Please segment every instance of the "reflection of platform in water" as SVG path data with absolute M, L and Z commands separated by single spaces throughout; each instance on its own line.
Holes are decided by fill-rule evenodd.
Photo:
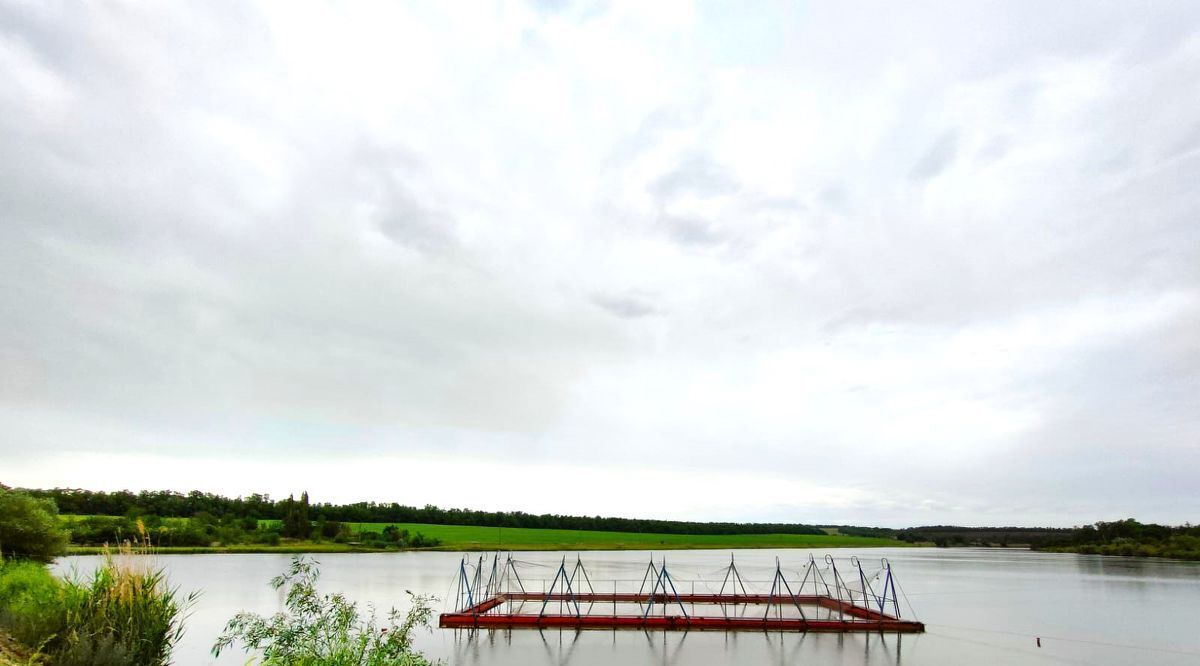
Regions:
M 642 663 L 660 666 L 690 666 L 696 664 L 789 664 L 806 662 L 866 666 L 903 666 L 905 633 L 874 632 L 814 633 L 780 631 L 717 631 L 699 632 L 608 629 L 604 631 L 545 627 L 534 630 L 503 628 L 454 628 L 452 665 L 527 666 L 534 663 L 562 666 L 599 663 Z
M 637 590 L 620 590 L 619 581 L 611 581 L 612 591 L 597 591 L 579 558 L 569 575 L 564 558 L 550 586 L 540 592 L 528 591 L 510 554 L 501 566 L 499 553 L 492 560 L 487 581 L 483 581 L 484 558 L 473 566 L 464 559 L 460 565 L 457 599 L 454 612 L 441 614 L 439 624 L 442 628 L 521 628 L 566 627 L 580 629 L 609 629 L 836 632 L 924 632 L 923 623 L 901 618 L 894 576 L 885 558 L 878 572 L 866 575 L 858 558 L 850 558 L 854 585 L 847 584 L 832 557 L 827 555 L 823 570 L 811 556 L 798 586 L 794 590 L 778 561 L 768 591 L 751 592 L 731 559 L 718 591 L 696 592 L 693 580 L 690 592 L 679 592 L 664 561 L 658 565 L 651 561 Z M 878 594 L 873 584 L 882 581 Z

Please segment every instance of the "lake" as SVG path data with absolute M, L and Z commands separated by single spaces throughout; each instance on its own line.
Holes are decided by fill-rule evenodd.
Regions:
M 1062 664 L 1198 664 L 1200 653 L 1200 563 L 1163 560 L 1042 553 L 1008 549 L 940 549 L 911 548 L 811 551 L 819 559 L 828 551 L 847 569 L 850 555 L 859 555 L 868 571 L 886 556 L 916 617 L 927 624 L 927 633 L 906 635 L 761 633 L 526 630 L 469 632 L 434 628 L 417 636 L 419 647 L 428 655 L 455 664 L 590 666 L 604 664 L 777 664 L 810 663 L 855 665 Z M 202 590 L 176 654 L 175 664 L 244 664 L 248 657 L 237 651 L 213 660 L 208 650 L 228 619 L 241 609 L 267 614 L 280 610 L 281 598 L 267 582 L 285 569 L 291 556 L 267 554 L 158 555 L 172 582 L 183 590 Z M 403 607 L 406 590 L 436 596 L 452 605 L 459 553 L 320 554 L 322 591 L 339 591 L 363 605 L 373 604 L 383 613 L 392 606 Z M 592 580 L 640 579 L 651 554 L 639 551 L 590 551 L 581 554 Z M 678 585 L 696 579 L 720 582 L 729 551 L 668 551 L 664 555 Z M 736 552 L 738 568 L 747 580 L 770 580 L 777 555 L 790 578 L 807 563 L 809 550 L 745 550 Z M 563 553 L 529 552 L 513 554 L 524 563 L 521 576 L 532 581 L 552 578 Z M 56 562 L 57 569 L 87 571 L 99 560 L 94 557 L 67 557 Z M 902 602 L 902 615 L 914 616 Z

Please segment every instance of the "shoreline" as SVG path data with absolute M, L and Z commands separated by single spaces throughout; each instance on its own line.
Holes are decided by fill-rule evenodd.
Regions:
M 845 544 L 823 543 L 790 545 L 768 544 L 755 545 L 741 544 L 711 545 L 662 544 L 652 547 L 642 544 L 599 544 L 591 545 L 571 543 L 533 545 L 529 544 L 454 544 L 420 548 L 374 548 L 345 544 L 291 544 L 275 546 L 249 544 L 245 545 L 181 547 L 152 547 L 153 554 L 289 554 L 360 553 L 445 552 L 538 551 L 574 551 L 703 550 L 834 549 L 919 548 L 928 546 L 897 541 L 893 544 Z M 69 546 L 65 555 L 97 555 L 105 552 L 106 546 Z

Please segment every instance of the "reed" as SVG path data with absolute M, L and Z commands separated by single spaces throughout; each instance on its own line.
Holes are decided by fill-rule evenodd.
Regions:
M 0 571 L 0 626 L 17 640 L 33 649 L 44 662 L 56 666 L 162 665 L 169 662 L 172 650 L 182 636 L 187 611 L 197 597 L 194 593 L 183 596 L 167 582 L 151 551 L 142 543 L 137 546 L 128 543 L 104 553 L 102 563 L 88 577 L 75 574 L 64 577 L 53 576 L 45 567 L 29 562 L 7 562 Z

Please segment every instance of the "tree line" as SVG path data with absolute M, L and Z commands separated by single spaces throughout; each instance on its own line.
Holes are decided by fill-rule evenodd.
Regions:
M 1067 543 L 1072 532 L 1072 528 L 1008 527 L 971 527 L 942 525 L 905 528 L 895 531 L 893 537 L 911 543 L 932 543 L 940 547 L 971 546 L 1028 546 L 1032 547 L 1058 545 Z
M 366 529 L 355 530 L 350 523 L 311 517 L 307 493 L 303 493 L 298 501 L 290 497 L 283 502 L 283 518 L 262 520 L 254 517 L 216 516 L 206 511 L 199 511 L 189 517 L 167 517 L 138 511 L 136 507 L 122 515 L 76 515 L 63 523 L 71 543 L 78 545 L 94 545 L 118 544 L 130 541 L 156 547 L 195 547 L 245 545 L 279 546 L 284 538 L 295 541 L 344 543 L 364 547 L 381 549 L 426 548 L 440 545 L 440 540 L 389 525 L 381 531 Z M 52 499 L 31 499 L 54 507 Z
M 1195 560 L 1200 560 L 1200 527 L 1189 523 L 1179 526 L 1169 526 L 1151 523 L 1145 524 L 1131 518 L 1109 522 L 1101 522 L 1072 529 L 1068 542 L 1046 545 L 1043 549 L 1091 554 L 1160 557 Z
M 428 504 L 421 508 L 394 503 L 363 502 L 344 504 L 304 502 L 305 517 L 311 521 L 382 523 L 414 523 L 519 528 L 562 529 L 678 534 L 826 534 L 818 526 L 794 523 L 696 522 L 612 517 L 477 511 L 457 508 L 445 509 Z M 204 513 L 220 519 L 241 519 L 296 520 L 297 502 L 293 497 L 277 500 L 264 493 L 232 498 L 198 491 L 182 493 L 167 490 L 132 492 L 127 490 L 111 492 L 66 488 L 22 490 L 30 495 L 54 501 L 61 513 L 82 515 L 188 517 Z
M 1182 527 L 1140 522 L 1131 518 L 1068 528 L 925 526 L 901 529 L 894 532 L 894 538 L 914 543 L 931 543 L 943 547 L 966 546 L 1027 546 L 1035 550 L 1074 552 L 1093 554 L 1168 557 L 1184 559 L 1200 559 L 1200 527 L 1185 523 Z

